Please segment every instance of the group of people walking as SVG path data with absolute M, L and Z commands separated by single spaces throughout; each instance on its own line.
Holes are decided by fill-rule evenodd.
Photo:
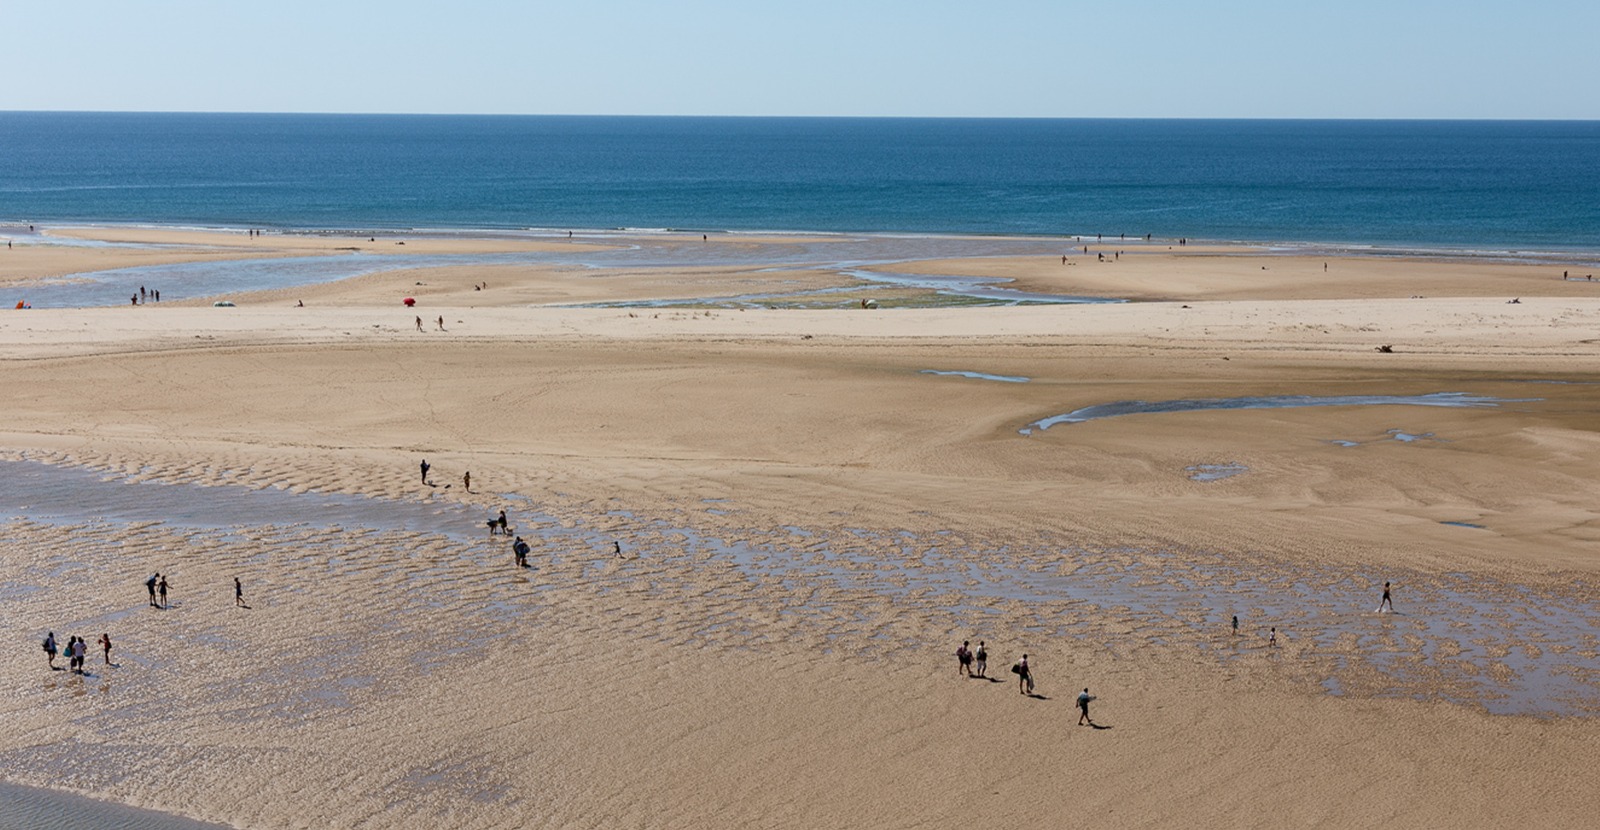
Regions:
M 65 656 L 69 661 L 69 669 L 76 674 L 83 674 L 88 645 L 82 638 L 72 635 L 64 645 L 59 643 L 53 631 L 47 633 L 42 642 L 42 647 L 47 656 L 47 662 L 52 670 L 58 669 L 55 663 L 58 656 Z M 157 572 L 145 581 L 150 607 L 165 609 L 169 607 L 168 602 L 169 584 L 165 576 Z M 108 633 L 101 633 L 98 643 L 102 650 L 105 664 L 111 667 L 110 656 L 112 642 Z M 242 581 L 236 576 L 233 580 L 235 606 L 249 608 L 244 599 Z
M 958 676 L 986 679 L 988 652 L 985 641 L 980 641 L 976 649 L 972 649 L 969 639 L 962 643 L 955 653 L 958 660 Z M 1033 695 L 1035 686 L 1034 679 L 1028 659 L 1028 655 L 1024 653 L 1011 667 L 1010 671 L 1018 677 L 1020 694 Z M 1076 706 L 1081 711 L 1079 725 L 1094 725 L 1089 716 L 1089 702 L 1095 699 L 1086 688 L 1077 696 Z
M 87 650 L 87 645 L 81 637 L 71 636 L 64 647 L 59 647 L 53 631 L 48 633 L 41 643 L 51 670 L 58 670 L 55 661 L 59 653 L 65 655 L 69 661 L 69 670 L 76 674 L 83 674 Z M 110 665 L 109 657 L 112 645 L 108 634 L 102 633 L 99 643 L 102 648 L 106 665 Z

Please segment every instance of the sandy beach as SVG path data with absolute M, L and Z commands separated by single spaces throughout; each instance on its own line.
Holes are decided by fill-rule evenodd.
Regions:
M 934 258 L 872 267 L 887 272 L 1007 279 L 1022 290 L 1129 302 L 966 307 L 928 289 L 864 283 L 837 270 L 757 263 L 599 268 L 532 262 L 405 267 L 314 286 L 133 306 L 0 312 L 0 375 L 8 400 L 0 433 L 0 606 L 6 631 L 0 779 L 241 827 L 916 827 L 962 821 L 1126 827 L 1588 826 L 1600 802 L 1588 780 L 1600 737 L 1600 287 L 1578 266 L 1475 259 L 1302 255 L 1203 245 L 1177 251 L 1129 243 L 1061 256 Z M 311 255 L 362 245 L 361 239 L 124 228 L 49 229 L 48 234 L 118 245 L 20 244 L 0 267 L 5 286 L 147 263 Z M 792 239 L 687 238 L 581 240 L 405 236 L 407 253 L 496 254 L 588 247 L 779 245 Z M 91 641 L 86 676 L 48 669 L 37 645 L 46 631 Z M 533 550 L 526 570 L 484 523 L 501 509 Z M 992 681 L 957 677 L 956 646 L 986 641 Z M 142 583 L 153 572 L 171 575 L 171 608 L 149 608 Z M 1037 694 L 1021 695 L 1010 665 L 1027 653 Z M 1087 686 L 1097 728 L 1079 727 L 1074 698 Z M 1384 581 L 1393 582 L 1395 613 L 1374 613 Z M 117 643 L 108 667 L 93 643 L 104 630 Z

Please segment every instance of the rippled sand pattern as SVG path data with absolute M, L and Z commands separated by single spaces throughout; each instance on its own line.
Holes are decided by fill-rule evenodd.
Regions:
M 1600 713 L 1600 604 L 1589 586 L 1538 594 L 1483 579 L 1286 566 L 1241 554 L 1080 547 L 1020 531 L 1003 539 L 870 528 L 741 528 L 737 499 L 694 514 L 656 516 L 505 498 L 518 532 L 532 543 L 531 569 L 514 569 L 506 540 L 485 535 L 477 521 L 419 504 L 367 501 L 377 524 L 409 511 L 455 522 L 435 533 L 328 525 L 317 518 L 320 497 L 220 487 L 184 490 L 202 504 L 305 504 L 274 523 L 187 525 L 148 519 L 12 519 L 1 531 L 0 593 L 11 628 L 94 638 L 108 630 L 117 644 L 109 669 L 92 648 L 86 676 L 46 671 L 38 652 L 5 660 L 11 677 L 0 705 L 15 732 L 0 760 L 17 778 L 254 826 L 279 826 L 284 804 L 312 803 L 325 826 L 599 826 L 613 821 L 692 825 L 701 785 L 736 786 L 735 779 L 650 780 L 648 793 L 629 790 L 628 776 L 726 743 L 717 717 L 685 717 L 699 706 L 761 706 L 789 682 L 843 665 L 853 680 L 878 672 L 920 685 L 960 639 L 988 639 L 994 676 L 1021 652 L 1133 663 L 1200 660 L 1256 686 L 1330 690 L 1347 697 L 1439 699 L 1508 713 Z M 148 609 L 142 582 L 155 569 L 172 575 L 172 608 Z M 721 799 L 724 825 L 771 815 L 771 809 Z M 1394 580 L 1401 614 L 1372 614 L 1380 579 Z M 109 482 L 74 487 L 124 492 L 164 486 L 113 476 Z M 244 577 L 249 610 L 232 607 L 232 576 Z M 782 728 L 759 738 L 782 755 Z M 782 815 L 818 817 L 816 807 L 795 807 Z M 1276 647 L 1264 641 L 1269 625 L 1281 632 Z M 1227 631 L 1231 614 L 1241 617 L 1241 635 Z

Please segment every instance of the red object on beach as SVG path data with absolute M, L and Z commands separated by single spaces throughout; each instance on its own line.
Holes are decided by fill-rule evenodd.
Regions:
M 408 308 L 414 306 L 416 302 L 414 298 L 410 297 L 403 298 L 404 305 L 408 307 Z

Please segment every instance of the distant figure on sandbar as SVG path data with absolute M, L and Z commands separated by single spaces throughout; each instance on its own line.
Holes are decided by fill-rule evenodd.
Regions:
M 1232 632 L 1235 637 L 1238 635 L 1239 624 L 1239 620 L 1237 615 L 1232 615 Z
M 423 332 L 424 330 L 422 321 L 420 316 L 416 316 L 415 321 L 416 330 L 419 332 Z
M 157 592 L 159 595 L 161 608 L 165 609 L 169 607 L 168 600 L 168 591 L 169 585 L 166 577 L 163 575 L 157 585 Z
M 156 608 L 156 587 L 161 578 L 159 573 L 155 573 L 149 578 L 145 582 L 149 596 L 149 605 Z
M 47 656 L 47 661 L 52 671 L 56 669 L 54 664 L 58 651 L 57 643 L 53 632 L 48 632 L 42 643 L 42 647 Z
M 520 536 L 516 537 L 512 547 L 513 549 L 515 561 L 517 567 L 527 567 L 527 557 L 530 551 L 530 546 Z
M 1269 646 L 1277 646 L 1277 640 L 1276 627 L 1271 627 L 1269 634 Z
M 112 648 L 112 644 L 108 634 L 103 632 L 98 642 L 103 651 L 103 657 L 105 665 L 110 666 L 109 654 Z
M 1096 698 L 1089 694 L 1089 690 L 1086 687 L 1081 694 L 1077 697 L 1077 705 L 1081 712 L 1078 725 L 1083 725 L 1087 723 L 1092 726 L 1092 721 L 1089 716 L 1089 703 Z
M 963 641 L 960 647 L 956 650 L 955 654 L 958 660 L 958 676 L 964 675 L 969 678 L 972 677 L 972 654 L 969 648 L 969 641 Z
M 439 331 L 445 331 L 444 319 L 442 315 L 437 319 L 437 326 Z
M 987 651 L 984 641 L 980 641 L 975 653 L 976 676 L 980 678 L 986 678 Z
M 619 558 L 622 557 L 622 550 L 620 545 L 620 541 L 614 539 L 613 543 L 614 549 L 614 555 Z
M 471 477 L 470 471 L 468 471 L 463 473 L 463 482 L 465 490 L 470 493 Z
M 428 484 L 428 474 L 430 469 L 430 465 L 424 458 L 420 464 L 421 475 L 422 481 L 425 485 Z
M 1377 611 L 1382 612 L 1386 607 L 1390 612 L 1394 612 L 1391 595 L 1391 589 L 1390 582 L 1386 581 L 1383 587 L 1380 603 Z
M 236 607 L 248 607 L 243 599 L 242 584 L 238 577 L 234 577 L 234 590 Z

